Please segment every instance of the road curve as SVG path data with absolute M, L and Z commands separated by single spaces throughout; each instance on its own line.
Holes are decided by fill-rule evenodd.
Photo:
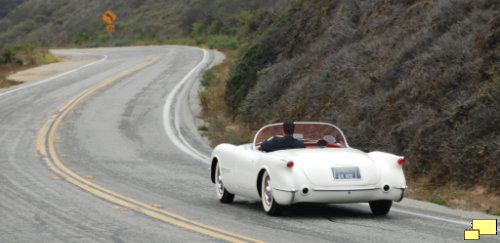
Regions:
M 0 242 L 186 242 L 364 242 L 368 241 L 399 242 L 454 242 L 463 240 L 464 230 L 470 228 L 471 219 L 494 217 L 477 213 L 452 210 L 440 206 L 406 199 L 395 205 L 387 217 L 374 217 L 366 204 L 338 205 L 299 205 L 288 209 L 283 217 L 269 217 L 264 214 L 259 203 L 237 197 L 232 205 L 219 204 L 210 180 L 207 159 L 211 149 L 198 133 L 194 119 L 193 85 L 201 73 L 213 64 L 216 52 L 197 48 L 177 46 L 156 46 L 152 47 L 106 48 L 83 50 L 57 50 L 59 52 L 100 56 L 98 61 L 54 77 L 0 91 Z M 500 239 L 496 236 L 481 236 L 481 242 L 496 242 Z

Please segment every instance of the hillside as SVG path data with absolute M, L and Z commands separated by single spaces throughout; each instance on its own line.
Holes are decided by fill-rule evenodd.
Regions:
M 134 0 L 106 1 L 90 0 L 85 2 L 62 0 L 0 0 L 0 87 L 4 88 L 18 83 L 6 79 L 8 74 L 34 66 L 52 62 L 54 59 L 47 52 L 47 48 L 56 47 L 89 47 L 164 44 L 201 45 L 222 50 L 234 50 L 264 21 L 268 15 L 278 9 L 283 9 L 290 0 L 267 1 L 263 0 L 240 1 L 226 0 L 213 1 L 209 0 L 193 0 L 189 1 L 169 0 Z M 106 24 L 101 18 L 108 8 L 118 16 L 114 23 L 116 31 L 112 34 L 107 33 Z
M 2 8 L 0 8 L 0 19 L 2 18 L 9 13 L 9 12 L 20 4 L 21 4 L 23 0 L 3 0 L 1 1 L 0 2 L 0 6 L 2 6 Z
M 254 129 L 266 123 L 288 119 L 332 122 L 343 128 L 351 145 L 364 150 L 381 150 L 404 155 L 407 159 L 406 171 L 410 181 L 414 182 L 426 177 L 425 188 L 435 188 L 450 184 L 459 189 L 469 189 L 481 185 L 491 193 L 500 195 L 500 62 L 500 5 L 498 1 L 477 0 L 473 1 L 419 0 L 415 1 L 297 1 L 290 5 L 241 55 L 227 83 L 226 102 L 236 115 Z
M 0 15 L 0 47 L 4 46 L 34 44 L 46 47 L 71 46 L 81 46 L 94 47 L 104 45 L 128 45 L 136 43 L 163 43 L 167 40 L 175 38 L 196 37 L 202 37 L 208 35 L 236 36 L 239 25 L 253 17 L 254 13 L 260 13 L 284 6 L 288 0 L 270 1 L 259 0 L 241 1 L 223 0 L 219 1 L 203 0 L 182 1 L 176 0 L 123 0 L 118 1 L 104 0 L 87 0 L 84 5 L 80 1 L 57 0 L 28 0 L 20 1 L 8 0 L 9 5 L 12 10 L 7 14 Z M 106 24 L 101 18 L 108 8 L 118 16 L 114 23 L 116 31 L 111 37 L 106 31 Z

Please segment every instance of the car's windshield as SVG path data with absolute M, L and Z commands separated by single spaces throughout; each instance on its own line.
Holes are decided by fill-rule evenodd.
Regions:
M 295 122 L 295 128 L 294 137 L 299 140 L 305 142 L 314 142 L 320 140 L 325 140 L 327 143 L 340 145 L 344 147 L 348 147 L 347 142 L 341 130 L 335 126 L 327 123 L 307 122 Z M 253 145 L 256 146 L 268 139 L 274 136 L 283 136 L 282 127 L 282 123 L 276 123 L 264 127 L 259 130 L 254 139 Z

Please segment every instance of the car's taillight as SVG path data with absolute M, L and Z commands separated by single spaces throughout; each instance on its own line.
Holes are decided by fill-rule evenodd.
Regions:
M 294 162 L 292 161 L 288 161 L 286 164 L 286 165 L 288 168 L 292 168 L 294 166 Z
M 405 162 L 404 158 L 399 158 L 401 159 L 397 159 L 399 160 L 397 161 L 399 165 L 403 165 Z

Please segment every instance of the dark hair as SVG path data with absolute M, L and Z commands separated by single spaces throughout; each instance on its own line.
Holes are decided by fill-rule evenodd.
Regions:
M 295 126 L 293 121 L 285 121 L 283 124 L 283 129 L 285 134 L 288 135 L 293 135 L 293 134 L 295 130 Z

